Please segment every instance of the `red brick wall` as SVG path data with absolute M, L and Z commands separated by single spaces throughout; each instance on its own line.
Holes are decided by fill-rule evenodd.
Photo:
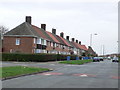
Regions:
M 49 50 L 53 51 L 52 50 L 56 50 L 57 52 L 61 51 L 62 52 L 69 52 L 68 47 L 67 49 L 63 49 L 58 47 L 55 47 L 55 49 L 52 49 L 54 48 L 49 45 L 48 46 L 48 42 L 47 42 L 47 46 L 46 50 L 51 51 Z
M 11 48 L 13 52 L 20 51 L 18 52 L 25 53 L 33 53 L 34 46 L 33 42 L 33 38 L 31 37 L 17 37 L 20 38 L 20 45 L 16 45 L 16 37 L 6 37 L 8 36 L 4 37 L 3 44 L 3 52 L 10 52 L 10 50 Z
M 17 52 L 17 51 L 21 53 L 34 53 L 34 50 L 36 46 L 36 44 L 34 44 L 34 39 L 31 37 L 10 37 L 6 36 L 5 38 L 4 36 L 3 45 L 3 52 L 8 52 L 9 53 L 12 48 L 12 52 Z M 67 49 L 63 49 L 58 47 L 57 46 L 54 50 L 58 51 L 62 51 L 63 53 L 63 51 L 68 52 L 70 51 Z M 53 50 L 53 46 L 52 48 L 50 45 L 49 46 L 47 42 L 47 46 L 46 50 L 51 51 Z M 16 38 L 20 38 L 20 45 L 16 45 Z

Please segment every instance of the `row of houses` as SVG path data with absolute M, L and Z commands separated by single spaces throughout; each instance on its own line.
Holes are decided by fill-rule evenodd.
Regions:
M 58 54 L 73 55 L 84 56 L 93 55 L 95 56 L 96 54 L 92 48 L 89 46 L 87 49 L 86 45 L 82 45 L 81 43 L 82 42 L 74 39 L 76 38 L 71 38 L 71 41 L 69 36 L 66 36 L 66 39 L 63 32 L 59 33 L 61 34 L 59 35 L 56 34 L 56 29 L 52 28 L 52 32 L 47 31 L 46 28 L 46 24 L 41 24 L 41 27 L 36 26 L 32 24 L 32 17 L 30 16 L 26 16 L 25 21 L 26 22 L 24 22 L 8 32 L 4 34 L 4 36 L 2 46 L 3 46 L 2 51 L 6 53 L 47 53 Z

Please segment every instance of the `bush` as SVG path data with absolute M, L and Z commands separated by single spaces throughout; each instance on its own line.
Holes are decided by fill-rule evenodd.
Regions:
M 76 56 L 74 55 L 69 55 L 55 54 L 22 54 L 18 53 L 20 54 L 16 53 L 2 53 L 2 61 L 15 61 L 28 62 L 28 61 L 35 62 L 40 62 L 55 61 L 62 61 L 67 59 L 67 56 L 70 56 L 71 58 L 71 60 L 75 60 L 76 58 Z

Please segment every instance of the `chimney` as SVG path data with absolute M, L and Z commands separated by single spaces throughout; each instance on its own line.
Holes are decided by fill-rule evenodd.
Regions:
M 52 28 L 52 33 L 56 35 L 56 29 Z
M 76 40 L 76 43 L 78 43 L 78 40 Z
M 61 31 L 60 35 L 63 39 L 64 37 L 64 33 L 62 32 Z
M 81 45 L 81 41 L 79 41 L 80 46 Z
M 66 36 L 66 38 L 69 42 L 69 36 Z
M 41 28 L 45 30 L 46 30 L 46 24 L 41 24 Z
M 26 22 L 28 22 L 30 25 L 31 23 L 31 16 L 26 16 L 26 20 L 25 18 Z
M 74 38 L 72 38 L 73 43 L 74 42 Z

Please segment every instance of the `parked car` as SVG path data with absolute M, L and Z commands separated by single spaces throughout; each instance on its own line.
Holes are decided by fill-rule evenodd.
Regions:
M 119 62 L 118 57 L 113 57 L 112 62 Z
M 99 57 L 100 61 L 104 61 L 104 57 Z
M 107 57 L 108 61 L 109 60 L 113 59 L 111 57 Z
M 99 62 L 100 60 L 100 58 L 98 57 L 94 57 L 93 60 L 93 62 Z

